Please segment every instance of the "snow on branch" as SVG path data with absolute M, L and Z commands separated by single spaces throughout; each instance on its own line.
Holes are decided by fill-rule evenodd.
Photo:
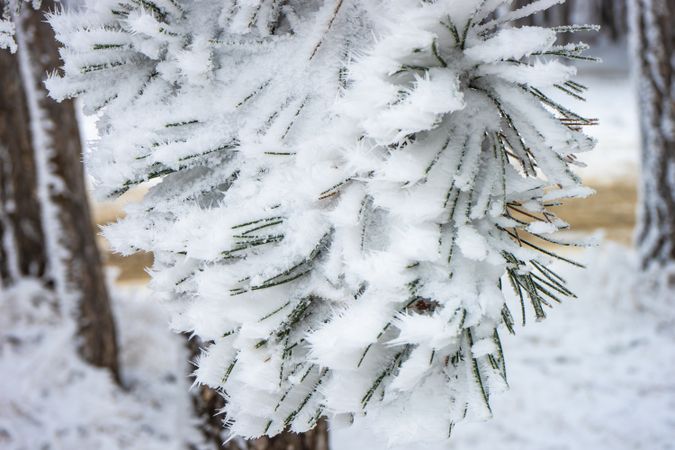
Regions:
M 563 242 L 554 233 L 569 226 L 547 209 L 560 199 L 588 195 L 570 169 L 577 153 L 591 150 L 594 143 L 581 129 L 595 123 L 554 100 L 551 92 L 562 91 L 578 101 L 586 88 L 573 80 L 576 71 L 558 60 L 583 58 L 584 45 L 556 46 L 557 30 L 534 27 L 514 28 L 510 22 L 561 2 L 539 0 L 512 14 L 494 19 L 504 1 L 254 0 L 245 2 L 154 0 L 91 0 L 86 11 L 52 16 L 50 20 L 63 46 L 65 76 L 53 76 L 47 84 L 56 98 L 81 97 L 88 112 L 101 112 L 99 142 L 87 159 L 100 196 L 115 196 L 147 180 L 160 179 L 142 202 L 129 208 L 127 217 L 105 231 L 119 252 L 151 251 L 155 256 L 152 286 L 173 312 L 173 328 L 199 335 L 207 345 L 198 362 L 197 381 L 221 390 L 228 400 L 226 422 L 233 435 L 251 437 L 311 429 L 322 416 L 366 422 L 396 442 L 446 439 L 456 422 L 490 417 L 489 398 L 508 386 L 499 332 L 515 330 L 513 307 L 542 320 L 548 307 L 573 294 L 548 266 L 553 258 L 575 263 L 554 251 Z M 504 299 L 507 289 L 515 293 L 516 305 Z
M 0 3 L 0 50 L 7 50 L 15 54 L 18 48 L 15 39 L 16 28 L 14 20 L 18 15 L 24 3 L 28 3 L 36 10 L 40 8 L 41 4 L 41 0 L 5 0 Z

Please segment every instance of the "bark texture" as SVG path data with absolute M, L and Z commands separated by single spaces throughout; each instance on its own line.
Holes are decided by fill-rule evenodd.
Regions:
M 16 55 L 0 50 L 0 275 L 1 285 L 8 286 L 21 277 L 45 278 L 47 259 L 37 191 L 37 176 L 29 126 L 29 114 Z
M 30 276 L 41 278 L 62 297 L 73 295 L 79 330 L 79 350 L 84 359 L 93 365 L 108 368 L 118 380 L 116 333 L 89 208 L 82 164 L 82 150 L 75 108 L 72 101 L 57 103 L 48 97 L 43 81 L 47 74 L 56 70 L 60 64 L 58 49 L 53 31 L 43 18 L 46 12 L 56 10 L 59 4 L 52 0 L 43 0 L 39 11 L 26 6 L 16 18 L 20 49 L 16 55 L 0 50 L 0 158 L 2 211 L 0 215 L 0 233 L 2 237 L 2 272 L 7 284 L 13 277 Z M 39 193 L 40 184 L 48 186 L 48 193 Z M 17 254 L 17 264 L 12 261 L 12 254 Z M 18 266 L 18 272 L 11 266 Z
M 193 403 L 196 414 L 200 420 L 200 427 L 205 438 L 216 450 L 329 450 L 329 438 L 328 425 L 325 419 L 320 420 L 315 428 L 309 432 L 298 434 L 290 432 L 285 432 L 272 438 L 266 437 L 248 441 L 240 439 L 234 440 L 227 443 L 223 443 L 226 433 L 222 417 L 219 413 L 225 406 L 225 400 L 220 393 L 202 385 L 193 393 Z M 195 358 L 199 353 L 199 340 L 194 338 L 188 341 L 188 347 Z
M 675 263 L 675 56 L 675 0 L 631 0 L 631 11 L 636 71 L 638 76 L 642 135 L 642 158 L 641 197 L 639 209 L 639 225 L 637 233 L 637 243 L 644 268 L 669 265 Z

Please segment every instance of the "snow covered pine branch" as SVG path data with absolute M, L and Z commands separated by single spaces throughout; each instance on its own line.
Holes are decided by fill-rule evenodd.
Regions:
M 593 123 L 552 99 L 551 92 L 561 91 L 578 100 L 585 88 L 571 79 L 576 71 L 559 60 L 586 59 L 583 44 L 556 45 L 557 34 L 588 27 L 515 27 L 512 22 L 555 5 L 559 0 L 538 0 L 516 11 L 500 13 L 509 0 L 228 0 L 91 0 L 86 11 L 57 14 L 50 20 L 63 46 L 64 75 L 47 81 L 53 97 L 81 97 L 88 113 L 100 113 L 100 140 L 87 159 L 101 196 L 115 196 L 140 183 L 158 179 L 142 203 L 131 206 L 125 219 L 107 228 L 106 234 L 120 253 L 154 252 L 153 288 L 173 312 L 173 328 L 198 335 L 207 343 L 196 371 L 197 381 L 221 390 L 227 397 L 226 421 L 232 434 L 247 437 L 308 430 L 324 415 L 338 421 L 364 421 L 396 442 L 446 439 L 454 424 L 465 418 L 482 419 L 490 416 L 489 397 L 506 387 L 506 370 L 498 333 L 501 327 L 513 332 L 514 319 L 502 290 L 515 290 L 524 323 L 529 308 L 537 319 L 545 318 L 545 307 L 572 294 L 547 266 L 556 255 L 551 249 L 557 231 L 568 226 L 545 209 L 565 198 L 589 195 L 570 170 L 576 153 L 590 150 L 594 144 L 580 129 Z

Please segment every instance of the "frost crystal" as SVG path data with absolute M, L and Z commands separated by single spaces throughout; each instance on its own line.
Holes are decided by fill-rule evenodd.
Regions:
M 234 434 L 249 437 L 310 429 L 322 415 L 366 421 L 399 443 L 422 439 L 446 439 L 454 424 L 466 417 L 480 419 L 490 417 L 489 396 L 506 388 L 506 372 L 498 332 L 501 325 L 512 331 L 514 321 L 502 293 L 502 282 L 511 284 L 521 300 L 524 320 L 527 301 L 540 320 L 546 306 L 571 293 L 550 269 L 552 233 L 567 225 L 545 209 L 553 200 L 587 193 L 569 169 L 576 153 L 592 149 L 594 143 L 579 130 L 592 123 L 549 98 L 552 88 L 579 97 L 585 88 L 571 80 L 575 70 L 556 60 L 582 58 L 579 46 L 556 46 L 556 31 L 535 27 L 511 28 L 511 21 L 561 2 L 540 0 L 505 16 L 495 13 L 507 0 L 363 0 L 139 1 L 90 1 L 86 12 L 61 14 L 50 18 L 63 48 L 65 75 L 47 82 L 54 97 L 80 96 L 89 113 L 100 112 L 100 140 L 88 159 L 100 195 L 118 195 L 134 185 L 159 178 L 142 203 L 130 207 L 126 218 L 105 230 L 118 252 L 150 251 L 155 254 L 152 285 L 173 311 L 173 328 L 199 335 L 208 344 L 199 360 L 196 379 L 227 394 L 227 421 Z
M 5 0 L 0 5 L 0 50 L 7 50 L 15 54 L 18 48 L 15 38 L 16 28 L 15 19 L 20 14 L 21 10 L 24 6 L 24 3 L 29 3 L 28 7 L 31 7 L 37 10 L 41 5 L 41 0 Z

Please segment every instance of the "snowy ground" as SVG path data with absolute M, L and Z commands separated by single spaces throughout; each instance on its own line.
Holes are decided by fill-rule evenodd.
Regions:
M 640 134 L 638 124 L 637 102 L 634 85 L 630 72 L 629 58 L 625 48 L 620 46 L 593 49 L 590 54 L 602 57 L 602 63 L 579 64 L 578 81 L 589 88 L 585 96 L 586 102 L 575 101 L 563 94 L 557 96 L 576 112 L 586 117 L 599 119 L 599 126 L 589 127 L 585 130 L 598 141 L 597 149 L 581 156 L 580 160 L 589 166 L 576 171 L 587 181 L 596 184 L 613 184 L 620 180 L 635 179 L 639 163 Z
M 515 336 L 507 336 L 504 343 L 511 391 L 493 399 L 494 420 L 484 423 L 463 424 L 456 427 L 452 440 L 446 446 L 419 445 L 415 450 L 675 450 L 675 313 L 673 292 L 655 295 L 646 281 L 635 279 L 636 267 L 630 250 L 610 245 L 599 251 L 592 251 L 583 257 L 589 264 L 589 270 L 567 269 L 567 279 L 581 298 L 555 307 L 543 323 L 530 323 Z M 334 433 L 334 450 L 384 450 L 383 439 L 374 437 L 368 430 L 341 430 Z
M 188 355 L 182 338 L 171 334 L 167 327 L 167 319 L 160 306 L 152 302 L 146 290 L 141 288 L 114 290 L 113 302 L 117 323 L 124 390 L 115 385 L 107 372 L 84 364 L 77 355 L 73 345 L 74 326 L 71 320 L 61 320 L 49 295 L 42 290 L 36 282 L 26 280 L 4 293 L 0 305 L 0 450 L 185 450 L 187 443 L 198 442 L 201 437 L 196 431 L 191 414 L 187 360 Z

